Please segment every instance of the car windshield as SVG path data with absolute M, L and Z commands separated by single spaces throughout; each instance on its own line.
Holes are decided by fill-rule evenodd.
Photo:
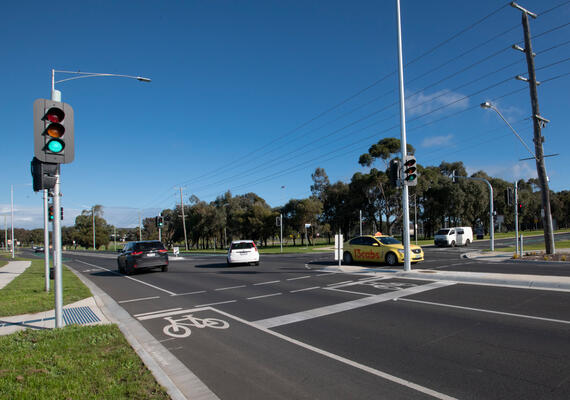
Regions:
M 253 243 L 251 242 L 242 242 L 238 243 L 232 243 L 231 248 L 232 250 L 249 249 L 253 248 Z
M 449 229 L 441 229 L 435 234 L 438 235 L 447 235 L 449 233 Z
M 140 243 L 136 243 L 134 248 L 138 251 L 146 251 L 161 250 L 165 248 L 161 242 L 142 242 Z
M 387 236 L 384 236 L 380 237 L 376 237 L 377 240 L 386 245 L 395 244 L 400 244 L 401 242 L 396 239 L 392 237 Z

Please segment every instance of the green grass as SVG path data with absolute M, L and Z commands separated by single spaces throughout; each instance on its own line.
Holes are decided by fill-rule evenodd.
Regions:
M 50 281 L 50 292 L 45 292 L 44 261 L 39 259 L 35 259 L 29 268 L 0 291 L 0 316 L 3 317 L 45 311 L 50 310 L 54 308 L 54 280 Z M 69 304 L 91 296 L 90 291 L 67 267 L 63 266 L 62 270 L 63 304 Z
M 72 326 L 53 330 L 25 330 L 11 335 L 0 337 L 0 346 L 2 353 L 0 360 L 0 398 L 5 399 L 133 399 L 169 399 L 168 395 L 151 374 L 129 345 L 116 325 L 99 325 L 87 327 Z
M 539 250 L 545 251 L 545 243 L 543 242 L 530 244 L 528 245 L 524 244 L 524 239 L 523 241 L 523 249 L 526 253 L 526 251 L 541 251 Z M 566 240 L 562 241 L 555 241 L 555 248 L 559 249 L 566 248 L 570 248 L 570 240 Z M 507 252 L 515 252 L 517 247 L 507 247 L 505 248 L 495 248 L 496 251 Z

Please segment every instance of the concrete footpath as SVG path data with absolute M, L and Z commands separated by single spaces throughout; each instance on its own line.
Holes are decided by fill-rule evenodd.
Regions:
M 76 324 L 88 325 L 114 323 L 118 325 L 130 344 L 151 371 L 159 383 L 165 388 L 172 399 L 219 399 L 208 387 L 160 343 L 135 319 L 128 314 L 121 306 L 84 276 L 70 269 L 91 291 L 94 296 L 65 306 L 63 312 L 64 325 Z M 401 278 L 440 281 L 450 281 L 462 283 L 492 285 L 549 290 L 570 291 L 570 276 L 554 276 L 446 271 L 415 269 L 407 273 L 400 268 L 392 269 L 363 266 L 341 265 L 329 265 L 318 269 L 333 272 L 339 272 L 362 275 L 391 275 Z M 23 329 L 50 329 L 55 327 L 54 310 L 39 313 L 7 317 L 3 317 L 0 309 L 0 335 L 7 335 Z M 13 261 L 0 269 L 0 290 L 29 267 L 30 261 Z M 468 258 L 492 262 L 512 261 L 512 253 L 494 252 L 473 252 L 462 255 Z

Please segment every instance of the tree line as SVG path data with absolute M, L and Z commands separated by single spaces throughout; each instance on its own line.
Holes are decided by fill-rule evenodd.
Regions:
M 385 138 L 371 146 L 367 152 L 359 157 L 358 164 L 369 168 L 368 172 L 356 172 L 349 182 L 331 182 L 323 168 L 317 168 L 312 175 L 311 196 L 300 199 L 291 199 L 281 207 L 270 207 L 264 199 L 253 192 L 235 196 L 229 191 L 208 203 L 192 195 L 184 206 L 184 216 L 187 240 L 190 247 L 198 249 L 227 246 L 231 240 L 252 239 L 265 246 L 279 241 L 280 229 L 277 221 L 281 214 L 283 219 L 283 238 L 294 245 L 313 244 L 316 238 L 325 238 L 330 243 L 333 236 L 340 231 L 347 237 L 359 234 L 361 212 L 364 233 L 382 232 L 390 235 L 402 233 L 401 189 L 391 185 L 388 164 L 400 152 L 400 140 L 395 138 Z M 469 176 L 462 161 L 450 162 L 442 161 L 439 166 L 418 166 L 419 177 L 417 185 L 410 187 L 410 221 L 417 219 L 421 238 L 431 238 L 441 227 L 464 226 L 479 227 L 489 232 L 489 190 L 484 182 L 460 178 Z M 103 217 L 103 207 L 98 205 L 89 210 L 85 210 L 76 218 L 74 226 L 62 227 L 62 243 L 66 246 L 93 247 L 93 222 L 96 230 L 96 247 L 108 246 L 115 231 L 117 240 L 138 240 L 139 228 L 112 228 Z M 536 179 L 517 181 L 519 202 L 522 206 L 518 217 L 520 230 L 542 229 L 540 188 Z M 484 178 L 492 184 L 494 208 L 500 217 L 495 228 L 505 231 L 514 231 L 514 205 L 507 205 L 506 190 L 514 183 L 490 176 L 482 170 L 468 177 Z M 178 245 L 184 246 L 184 230 L 181 205 L 176 205 L 173 209 L 163 209 L 162 241 L 169 246 Z M 559 228 L 568 228 L 570 224 L 570 191 L 551 192 L 552 217 Z M 43 229 L 27 230 L 18 229 L 16 238 L 25 243 L 43 243 Z M 155 218 L 144 218 L 140 232 L 143 240 L 159 238 Z M 413 146 L 408 145 L 408 153 L 415 153 Z M 460 177 L 453 182 L 452 174 Z

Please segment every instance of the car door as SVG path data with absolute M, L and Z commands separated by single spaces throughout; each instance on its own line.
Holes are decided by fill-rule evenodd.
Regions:
M 370 237 L 362 237 L 361 243 L 355 251 L 355 259 L 361 261 L 366 261 L 370 262 L 375 261 L 379 261 L 381 258 L 381 248 L 378 242 L 374 238 Z

